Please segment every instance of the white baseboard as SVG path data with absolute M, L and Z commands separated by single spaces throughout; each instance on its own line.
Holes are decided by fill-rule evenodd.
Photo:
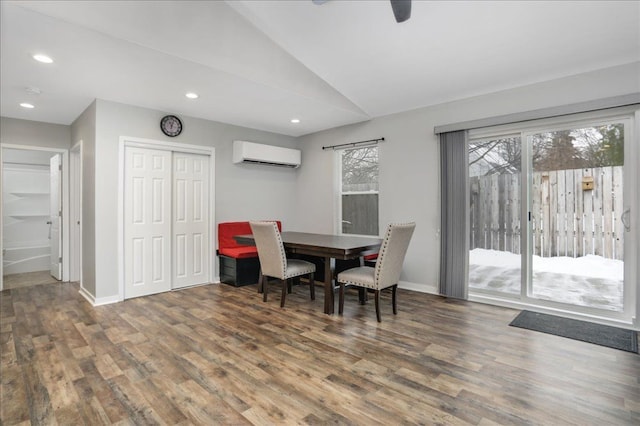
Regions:
M 93 307 L 104 305 L 120 302 L 121 301 L 118 295 L 100 298 L 96 298 L 85 289 L 81 287 L 79 292 Z
M 401 281 L 397 284 L 399 288 L 418 292 L 439 295 L 438 286 L 436 285 L 420 283 L 416 283 Z

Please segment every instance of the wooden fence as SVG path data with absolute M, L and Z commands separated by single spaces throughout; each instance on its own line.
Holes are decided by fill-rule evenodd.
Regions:
M 575 257 L 593 254 L 612 259 L 623 260 L 623 242 L 624 226 L 620 218 L 623 212 L 622 182 L 623 178 L 623 166 L 538 172 L 533 174 L 531 215 L 534 254 L 544 257 L 562 256 Z M 520 174 L 495 174 L 470 178 L 470 242 L 471 248 L 482 248 L 521 253 L 521 211 Z M 583 180 L 585 178 L 593 177 L 593 189 L 583 190 Z
M 342 194 L 342 232 L 349 234 L 372 235 L 376 236 L 379 234 L 378 225 L 378 194 Z

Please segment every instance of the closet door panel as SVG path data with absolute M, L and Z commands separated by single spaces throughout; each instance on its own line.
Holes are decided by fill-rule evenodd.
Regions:
M 171 183 L 171 152 L 143 148 L 127 147 L 125 150 L 124 249 L 125 281 L 125 298 L 131 298 L 171 290 L 171 242 L 172 238 L 171 227 Z
M 209 156 L 181 153 L 173 153 L 173 203 L 174 273 L 173 288 L 177 288 L 207 283 L 209 275 L 209 244 L 208 205 L 209 183 L 208 168 Z

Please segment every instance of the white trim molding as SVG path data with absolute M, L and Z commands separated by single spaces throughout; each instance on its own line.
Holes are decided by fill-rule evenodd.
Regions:
M 120 302 L 119 298 L 117 295 L 106 297 L 96 298 L 90 293 L 85 289 L 81 287 L 79 291 L 80 295 L 82 296 L 94 307 L 111 304 L 115 303 Z
M 440 295 L 439 292 L 439 287 L 437 284 L 411 283 L 413 282 L 400 281 L 397 286 L 401 289 L 407 290 L 436 295 Z

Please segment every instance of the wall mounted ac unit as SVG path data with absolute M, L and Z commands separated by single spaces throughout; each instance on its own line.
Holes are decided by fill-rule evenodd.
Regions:
M 286 148 L 276 146 L 260 144 L 246 141 L 233 141 L 233 163 L 247 163 L 271 165 L 285 167 L 296 168 L 300 166 L 301 162 L 301 150 Z

